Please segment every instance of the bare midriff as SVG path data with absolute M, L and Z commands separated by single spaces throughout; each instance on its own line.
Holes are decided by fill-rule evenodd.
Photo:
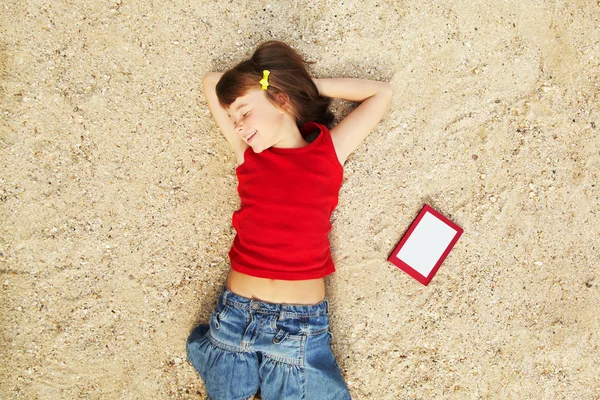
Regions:
M 294 304 L 307 305 L 316 304 L 324 300 L 325 296 L 325 289 L 324 278 L 305 280 L 282 280 L 261 278 L 252 276 L 233 270 L 231 270 L 228 276 L 226 285 L 228 289 L 234 293 L 247 298 L 259 300 L 271 303 Z

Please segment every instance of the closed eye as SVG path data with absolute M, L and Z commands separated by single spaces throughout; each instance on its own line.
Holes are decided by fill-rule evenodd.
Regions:
M 246 117 L 250 112 L 251 111 L 248 111 L 242 114 L 242 118 Z M 239 120 L 237 121 L 233 121 L 234 125 L 235 128 L 239 122 Z

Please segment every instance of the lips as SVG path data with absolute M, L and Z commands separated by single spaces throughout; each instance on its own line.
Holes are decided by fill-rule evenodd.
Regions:
M 258 132 L 255 130 L 245 137 L 245 140 L 249 143 L 255 135 Z

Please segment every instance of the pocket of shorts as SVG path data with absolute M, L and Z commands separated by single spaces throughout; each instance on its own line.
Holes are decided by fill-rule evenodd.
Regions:
M 281 342 L 286 339 L 293 339 L 298 340 L 302 338 L 305 334 L 302 329 L 303 323 L 298 319 L 294 319 L 290 318 L 281 320 L 275 317 L 271 325 L 276 335 L 275 343 Z
M 219 329 L 222 321 L 227 319 L 226 318 L 230 308 L 226 305 L 222 306 L 223 305 L 218 304 L 214 311 L 211 314 L 210 318 L 212 323 L 216 329 Z
M 220 322 L 217 311 L 213 311 L 210 316 L 210 320 L 209 321 L 211 329 L 213 326 L 215 329 L 219 329 L 220 327 Z
M 226 304 L 218 314 L 220 320 L 222 320 L 226 318 L 230 309 L 231 308 L 227 305 Z
M 220 320 L 225 319 L 231 307 L 231 306 L 227 304 L 223 304 L 220 300 L 216 305 L 214 312 L 218 317 Z

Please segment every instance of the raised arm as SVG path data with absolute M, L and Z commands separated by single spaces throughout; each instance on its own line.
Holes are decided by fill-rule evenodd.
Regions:
M 342 166 L 348 157 L 366 137 L 383 117 L 390 104 L 392 93 L 390 82 L 384 82 L 361 79 L 343 78 L 334 78 L 330 79 L 313 79 L 321 95 L 333 98 L 339 98 L 362 103 L 330 131 L 338 157 Z
M 243 156 L 244 152 L 248 146 L 234 130 L 233 124 L 228 115 L 226 110 L 221 106 L 217 97 L 215 89 L 219 80 L 223 74 L 214 72 L 208 72 L 203 79 L 203 89 L 208 105 L 210 111 L 223 134 L 232 147 L 236 157 L 238 165 L 243 163 Z

